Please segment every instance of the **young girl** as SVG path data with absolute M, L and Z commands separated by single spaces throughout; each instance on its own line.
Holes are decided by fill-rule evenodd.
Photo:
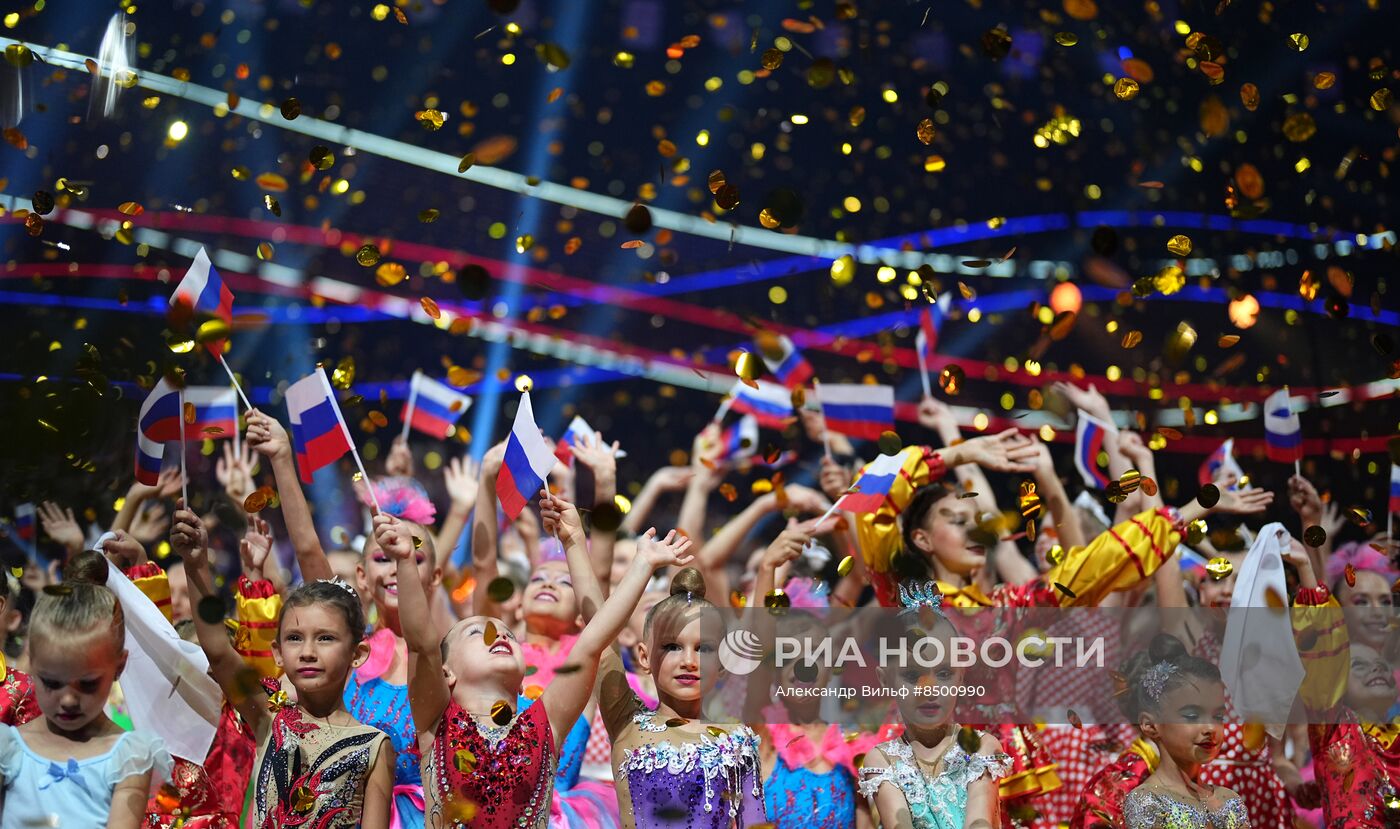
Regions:
M 959 726 L 954 720 L 953 697 L 937 693 L 940 686 L 958 686 L 964 682 L 964 669 L 939 665 L 927 669 L 911 662 L 904 667 L 886 667 L 886 681 L 891 687 L 910 688 L 916 692 L 899 696 L 898 709 L 905 728 L 903 736 L 878 745 L 865 756 L 860 787 L 879 816 L 881 826 L 903 829 L 992 829 L 1000 824 L 998 782 L 1012 765 L 994 736 Z M 910 620 L 904 635 L 914 640 L 928 636 L 951 638 L 956 631 L 940 611 L 941 599 L 930 584 L 926 590 L 912 592 L 911 610 L 923 614 L 923 619 Z
M 392 741 L 395 760 L 390 824 L 401 829 L 414 829 L 423 825 L 423 790 L 407 685 L 409 660 L 398 608 L 399 585 L 397 564 L 382 552 L 371 536 L 365 542 L 358 571 L 358 587 L 369 595 L 376 613 L 378 628 L 366 642 L 368 656 L 357 663 L 344 689 L 344 706 L 356 720 L 385 732 Z M 247 416 L 247 444 L 270 461 L 282 504 L 282 511 L 304 581 L 309 583 L 335 576 L 320 542 L 300 484 L 288 435 L 280 423 L 260 411 L 250 410 Z M 413 523 L 413 535 L 424 541 L 415 551 L 418 577 L 429 597 L 436 594 L 442 575 L 432 534 L 423 526 Z M 431 511 L 432 505 L 403 500 L 397 503 L 380 502 L 384 510 L 420 514 Z M 363 611 L 357 639 L 363 635 Z
M 1146 655 L 1140 654 L 1128 676 L 1131 712 L 1136 716 L 1140 730 L 1159 748 L 1160 764 L 1142 785 L 1128 793 L 1124 806 L 1125 825 L 1137 829 L 1246 829 L 1250 824 L 1244 800 L 1232 790 L 1200 782 L 1201 768 L 1220 752 L 1228 716 L 1224 686 L 1218 669 L 1212 663 L 1190 655 L 1178 638 L 1160 633 L 1152 642 Z
M 253 825 L 261 829 L 294 825 L 324 827 L 387 826 L 393 774 L 393 753 L 384 734 L 355 720 L 344 707 L 343 694 L 348 673 L 368 656 L 368 645 L 363 641 L 364 621 L 358 595 L 347 583 L 321 580 L 300 585 L 285 600 L 273 646 L 274 658 L 295 691 L 296 702 L 289 702 L 284 691 L 275 692 L 267 707 L 257 690 L 257 672 L 245 665 L 229 641 L 218 614 L 195 613 L 196 632 L 219 685 L 252 730 L 260 747 L 254 771 Z M 207 533 L 198 517 L 181 506 L 175 514 L 170 545 L 185 560 L 194 605 L 199 608 L 215 595 L 208 565 Z
M 47 587 L 32 612 L 30 626 L 30 665 L 35 679 L 37 703 L 44 716 L 19 727 L 0 725 L 0 829 L 40 826 L 106 826 L 115 829 L 134 829 L 140 825 L 153 779 L 160 781 L 168 772 L 172 761 L 158 738 L 141 732 L 124 732 L 104 713 L 109 691 L 126 664 L 124 615 L 114 595 L 102 586 L 80 583 Z
M 672 578 L 670 595 L 652 608 L 644 623 L 643 641 L 636 646 L 639 667 L 652 675 L 659 701 L 655 709 L 644 706 L 632 690 L 620 657 L 611 649 L 604 654 L 598 682 L 599 703 L 613 746 L 614 773 L 624 827 L 644 829 L 681 824 L 710 829 L 766 823 L 756 734 L 744 724 L 725 730 L 703 721 L 702 703 L 719 679 L 718 646 L 724 635 L 725 621 L 719 609 L 705 599 L 705 582 L 698 569 L 684 568 Z
M 674 531 L 658 543 L 653 529 L 638 543 L 638 552 L 618 592 L 602 606 L 585 605 L 583 615 L 591 618 L 572 646 L 569 666 L 561 666 L 535 703 L 517 714 L 512 708 L 524 679 L 525 665 L 515 637 L 500 619 L 475 615 L 459 622 L 441 640 L 431 632 L 426 598 L 412 578 L 412 543 L 401 522 L 384 514 L 373 519 L 379 547 L 399 560 L 402 610 L 413 660 L 410 672 L 411 700 L 428 787 L 428 820 L 432 826 L 512 827 L 548 825 L 557 752 L 585 707 L 601 653 L 609 649 L 656 568 L 687 563 L 689 539 L 677 539 Z M 574 569 L 590 567 L 578 544 L 569 555 Z

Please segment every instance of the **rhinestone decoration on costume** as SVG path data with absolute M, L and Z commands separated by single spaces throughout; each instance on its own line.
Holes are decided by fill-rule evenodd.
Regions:
M 1248 829 L 1250 824 L 1244 800 L 1238 797 L 1229 798 L 1218 809 L 1208 810 L 1202 805 L 1189 803 L 1167 794 L 1140 788 L 1129 793 L 1125 802 L 1124 815 L 1126 825 L 1142 829 Z
M 304 721 L 300 707 L 294 705 L 279 709 L 274 718 L 270 736 L 259 762 L 254 800 L 255 825 L 261 829 L 284 827 L 313 826 L 318 829 L 359 827 L 368 773 L 379 750 L 388 738 L 379 730 L 356 723 L 350 726 L 333 726 Z
M 743 826 L 764 822 L 763 791 L 759 777 L 759 738 L 750 728 L 741 725 L 728 732 L 701 734 L 695 741 L 646 743 L 626 750 L 618 771 L 627 777 L 636 828 L 643 829 L 659 826 L 720 829 L 734 825 Z M 642 731 L 657 732 L 652 712 L 642 711 L 634 720 Z
M 430 826 L 493 829 L 511 827 L 544 827 L 548 824 L 556 760 L 553 735 L 542 699 L 518 714 L 512 723 L 504 727 L 478 722 L 455 702 L 449 703 L 438 725 L 427 772 L 434 796 L 429 815 Z M 468 822 L 463 819 L 466 814 L 473 815 Z
M 1002 752 L 993 755 L 969 754 L 955 741 L 943 755 L 943 770 L 935 777 L 930 777 L 919 768 L 911 746 L 901 738 L 880 744 L 879 749 L 890 761 L 890 766 L 878 769 L 865 768 L 860 785 L 861 793 L 872 800 L 882 784 L 887 782 L 894 786 L 904 795 L 909 807 L 914 829 L 961 829 L 964 823 L 968 785 L 984 775 L 990 775 L 995 782 L 1011 769 L 1011 758 Z

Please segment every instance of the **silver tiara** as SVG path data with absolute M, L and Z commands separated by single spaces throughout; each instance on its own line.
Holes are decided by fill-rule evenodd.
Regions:
M 944 598 L 935 581 L 923 581 L 906 584 L 901 583 L 898 588 L 900 603 L 906 610 L 915 611 L 926 607 L 941 615 L 946 616 L 941 608 Z
M 1142 689 L 1149 700 L 1154 703 L 1158 702 L 1168 682 L 1179 670 L 1177 666 L 1167 660 L 1155 664 L 1146 671 L 1141 681 Z
M 317 583 L 327 583 L 342 588 L 358 600 L 358 593 L 349 583 L 339 576 L 328 579 L 316 579 Z

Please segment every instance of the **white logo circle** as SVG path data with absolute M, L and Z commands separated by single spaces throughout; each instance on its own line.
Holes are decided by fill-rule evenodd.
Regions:
M 729 673 L 742 676 L 752 673 L 759 667 L 763 651 L 758 635 L 747 629 L 735 629 L 726 635 L 718 650 L 718 656 L 721 664 Z

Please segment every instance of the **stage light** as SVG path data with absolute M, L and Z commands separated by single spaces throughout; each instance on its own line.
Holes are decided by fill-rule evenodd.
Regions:
M 1070 282 L 1063 282 L 1055 286 L 1050 295 L 1050 307 L 1057 314 L 1067 312 L 1077 314 L 1082 306 L 1082 294 L 1078 286 Z
M 183 140 L 188 134 L 188 126 L 183 120 L 178 120 L 171 123 L 168 129 L 168 137 L 171 142 L 178 142 Z

